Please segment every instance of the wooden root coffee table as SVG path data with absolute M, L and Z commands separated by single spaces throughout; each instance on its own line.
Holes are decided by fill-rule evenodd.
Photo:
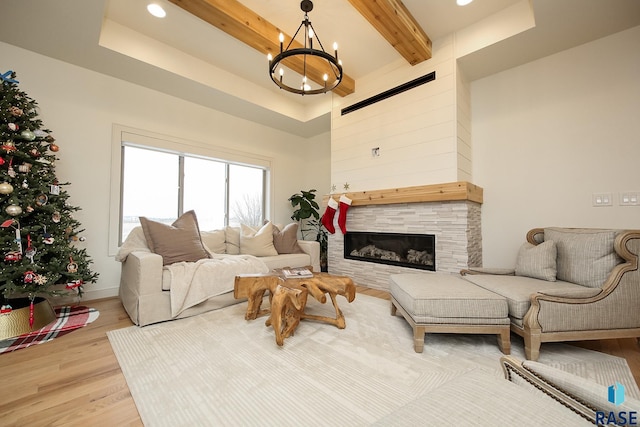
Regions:
M 248 274 L 236 276 L 234 287 L 234 295 L 236 299 L 247 298 L 248 302 L 247 311 L 245 315 L 245 320 L 253 320 L 265 314 L 270 314 L 265 326 L 273 326 L 276 342 L 280 346 L 284 344 L 284 339 L 292 335 L 301 320 L 306 319 L 327 323 L 342 329 L 346 327 L 345 318 L 336 301 L 336 295 L 343 295 L 350 304 L 355 298 L 356 292 L 354 283 L 350 277 L 333 275 L 326 273 L 313 273 L 313 278 L 285 278 L 280 269 L 264 274 Z M 314 315 L 305 313 L 307 298 L 310 293 L 320 303 L 326 303 L 326 293 L 330 297 L 336 314 L 336 318 Z M 270 309 L 260 309 L 266 291 L 269 291 Z

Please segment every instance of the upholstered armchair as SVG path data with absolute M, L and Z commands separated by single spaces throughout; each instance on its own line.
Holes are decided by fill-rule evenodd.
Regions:
M 640 249 L 640 230 L 618 230 L 555 228 L 536 228 L 527 233 L 527 243 L 520 249 L 516 269 L 510 270 L 468 269 L 461 272 L 465 279 L 507 298 L 512 331 L 524 338 L 526 359 L 537 361 L 542 343 L 551 342 L 640 337 L 640 274 L 638 260 Z

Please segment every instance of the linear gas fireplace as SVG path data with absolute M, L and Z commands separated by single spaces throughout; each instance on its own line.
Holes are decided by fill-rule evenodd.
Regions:
M 350 259 L 406 267 L 435 271 L 435 235 L 429 234 L 392 233 L 374 232 L 349 232 L 344 237 L 344 259 Z

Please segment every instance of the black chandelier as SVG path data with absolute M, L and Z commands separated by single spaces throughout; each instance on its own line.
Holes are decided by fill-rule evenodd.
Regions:
M 313 3 L 309 0 L 302 0 L 300 6 L 304 14 L 304 18 L 285 50 L 283 50 L 284 36 L 281 32 L 279 36 L 280 46 L 280 53 L 274 57 L 270 54 L 268 55 L 269 63 L 269 73 L 272 80 L 282 89 L 296 94 L 307 95 L 325 93 L 334 89 L 339 85 L 342 79 L 342 62 L 338 60 L 337 43 L 333 45 L 334 55 L 327 53 L 324 48 L 307 15 L 313 8 Z M 322 77 L 324 84 L 317 88 L 313 88 L 307 78 L 307 56 L 312 56 L 322 58 L 326 64 L 325 72 Z M 286 58 L 295 58 L 302 63 L 302 82 L 298 87 L 285 83 L 283 79 L 284 71 L 283 65 L 287 64 Z M 304 26 L 304 46 L 297 48 L 290 47 Z M 313 44 L 314 37 L 321 49 L 314 49 Z M 278 75 L 275 74 L 278 67 Z

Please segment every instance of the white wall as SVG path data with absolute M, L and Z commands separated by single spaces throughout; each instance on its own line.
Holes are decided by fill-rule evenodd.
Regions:
M 482 207 L 484 266 L 513 267 L 518 249 L 530 228 L 549 226 L 640 228 L 640 207 L 621 207 L 618 203 L 618 192 L 633 190 L 640 192 L 640 51 L 640 26 L 474 82 L 471 86 L 473 157 L 473 182 L 484 188 L 484 203 Z M 615 200 L 613 207 L 592 207 L 592 193 L 611 192 Z
M 291 208 L 286 199 L 303 188 L 329 188 L 329 133 L 308 140 L 206 108 L 157 92 L 6 44 L 0 42 L 0 55 L 3 59 L 3 73 L 9 69 L 16 71 L 20 89 L 38 102 L 44 126 L 51 130 L 60 148 L 56 172 L 61 182 L 71 182 L 67 190 L 70 195 L 69 203 L 83 209 L 75 215 L 86 230 L 87 241 L 83 244 L 94 261 L 93 269 L 101 274 L 98 283 L 86 285 L 86 300 L 117 295 L 121 267 L 108 252 L 110 172 L 112 127 L 114 123 L 220 147 L 272 157 L 273 201 L 273 221 L 283 223 L 290 222 Z
M 446 37 L 433 42 L 433 58 L 412 67 L 403 59 L 389 66 L 358 80 L 355 93 L 345 98 L 334 97 L 332 112 L 331 156 L 331 178 L 338 191 L 342 191 L 344 183 L 350 183 L 349 191 L 359 191 L 451 182 L 459 180 L 457 142 L 456 79 L 456 62 L 454 56 L 453 37 Z M 342 116 L 341 109 L 427 74 L 436 70 L 436 80 Z M 470 162 L 463 162 L 460 167 L 467 170 L 462 172 L 464 180 L 471 174 Z M 371 148 L 380 148 L 380 156 L 375 158 L 371 154 Z

